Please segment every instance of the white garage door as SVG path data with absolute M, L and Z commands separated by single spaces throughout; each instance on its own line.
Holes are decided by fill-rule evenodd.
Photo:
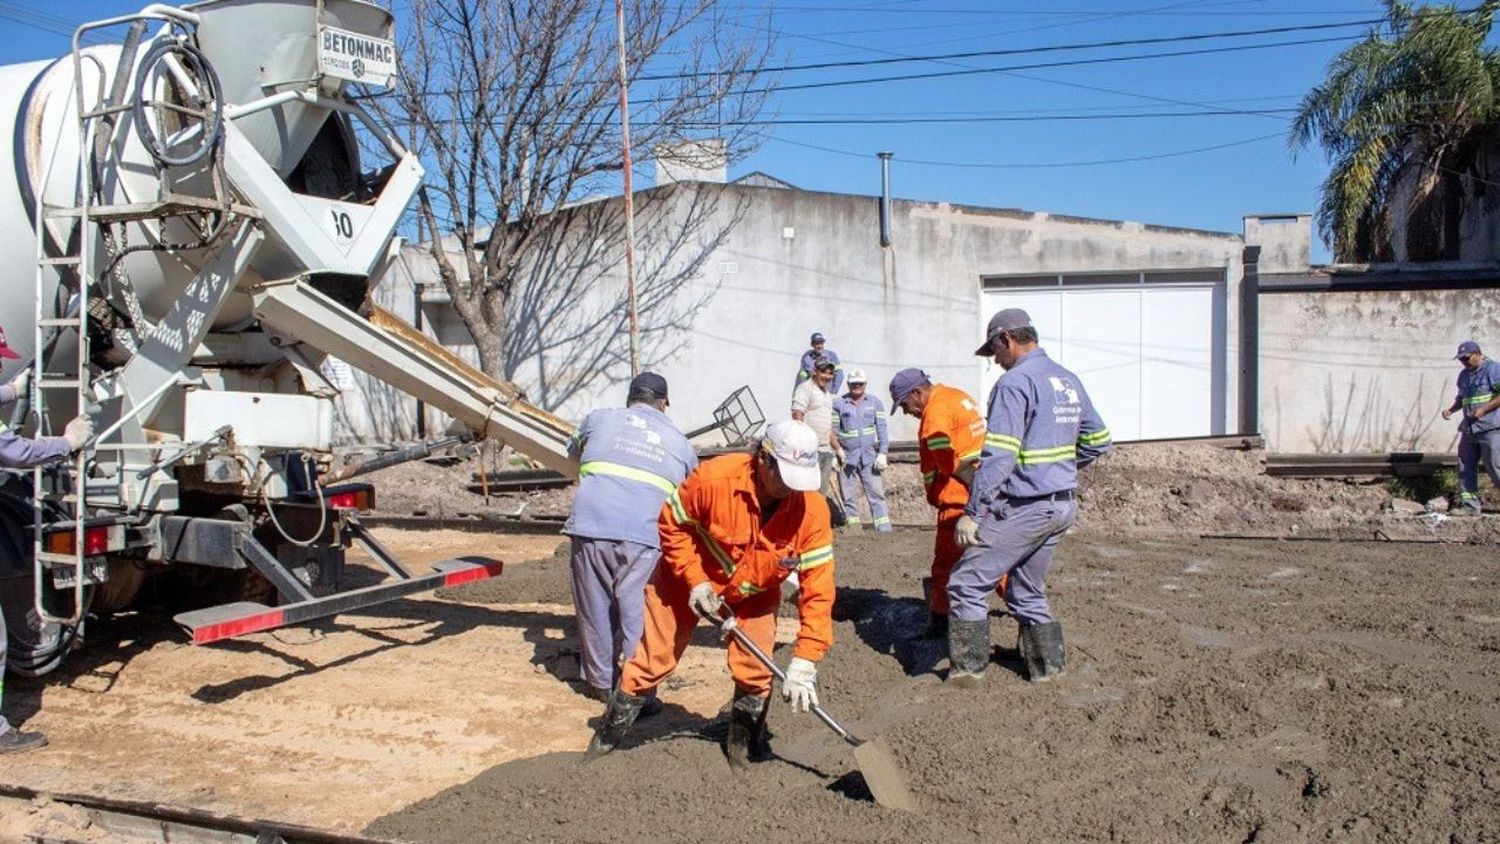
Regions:
M 1047 354 L 1077 373 L 1116 440 L 1130 440 L 1213 435 L 1216 283 L 1112 286 L 1002 287 L 984 289 L 984 320 L 1003 307 L 1019 307 L 1030 313 Z M 983 398 L 1002 371 L 996 363 L 983 362 Z

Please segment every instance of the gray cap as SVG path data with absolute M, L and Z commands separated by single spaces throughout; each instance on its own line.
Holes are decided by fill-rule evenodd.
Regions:
M 992 316 L 988 324 L 985 341 L 974 353 L 980 356 L 989 356 L 991 352 L 991 344 L 994 338 L 1001 333 L 1023 328 L 1033 327 L 1030 316 L 1023 310 L 1018 308 L 1009 308 L 1001 310 Z

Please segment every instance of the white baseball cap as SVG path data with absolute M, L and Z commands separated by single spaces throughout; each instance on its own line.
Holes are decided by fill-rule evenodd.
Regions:
M 790 489 L 800 491 L 816 491 L 822 486 L 818 460 L 818 436 L 808 424 L 793 420 L 783 420 L 768 427 L 763 439 L 763 444 L 776 460 L 780 476 Z
M 850 384 L 863 384 L 869 382 L 863 369 L 851 369 L 847 376 L 846 382 Z

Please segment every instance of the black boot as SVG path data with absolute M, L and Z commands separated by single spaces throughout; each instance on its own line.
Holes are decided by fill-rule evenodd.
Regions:
M 1019 637 L 1019 650 L 1027 671 L 1028 679 L 1032 682 L 1044 682 L 1060 676 L 1065 672 L 1065 655 L 1063 634 L 1060 622 L 1053 621 L 1048 623 L 1021 625 Z
M 628 695 L 616 689 L 601 722 L 592 739 L 586 752 L 584 761 L 591 761 L 615 749 L 638 716 L 649 697 Z
M 730 712 L 730 724 L 724 752 L 732 769 L 741 770 L 747 768 L 753 754 L 758 757 L 769 751 L 765 724 L 768 711 L 768 699 L 749 693 L 737 690 Z
M 986 618 L 978 621 L 965 621 L 950 619 L 948 623 L 948 637 L 950 657 L 950 667 L 947 683 L 959 688 L 978 688 L 990 657 L 990 621 Z
M 0 753 L 15 753 L 38 748 L 44 746 L 48 743 L 44 734 L 33 731 L 24 732 L 11 727 L 5 732 L 0 734 Z

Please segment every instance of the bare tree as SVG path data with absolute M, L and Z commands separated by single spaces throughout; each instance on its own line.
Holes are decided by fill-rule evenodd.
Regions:
M 579 304 L 586 279 L 597 280 L 620 259 L 623 224 L 617 203 L 571 205 L 600 192 L 617 193 L 623 162 L 619 115 L 618 54 L 612 4 L 598 0 L 413 0 L 402 44 L 402 74 L 394 97 L 377 101 L 376 108 L 413 140 L 429 172 L 416 212 L 431 237 L 433 261 L 459 315 L 475 340 L 481 368 L 492 375 L 513 376 L 520 357 L 542 355 L 574 341 L 609 347 L 625 323 L 618 307 L 594 315 L 595 334 L 583 339 L 551 319 L 563 311 L 600 306 Z M 765 102 L 763 71 L 770 44 L 752 28 L 735 29 L 748 35 L 732 36 L 717 24 L 713 0 L 626 0 L 626 50 L 629 57 L 632 147 L 648 152 L 694 140 L 721 139 L 730 162 L 750 153 L 762 138 L 753 124 Z M 643 330 L 651 334 L 692 315 L 701 303 L 679 302 L 676 292 L 699 271 L 693 260 L 658 258 L 655 270 L 641 273 L 638 291 Z M 735 220 L 717 207 L 717 195 L 691 198 L 698 219 L 681 221 L 669 232 L 646 229 L 642 240 L 657 239 L 702 257 L 723 237 L 700 226 L 702 219 Z M 575 379 L 546 388 L 561 395 L 578 389 Z M 595 348 L 597 366 L 613 363 L 608 348 Z

